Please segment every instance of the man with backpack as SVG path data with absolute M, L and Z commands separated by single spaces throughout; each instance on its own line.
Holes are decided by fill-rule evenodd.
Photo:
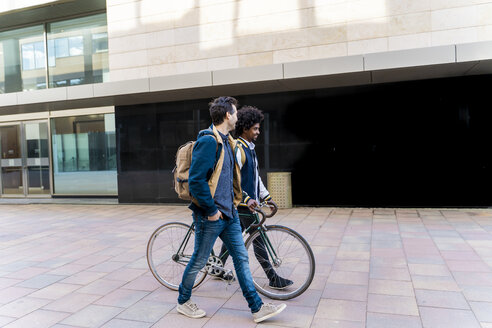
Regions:
M 264 185 L 259 174 L 259 166 L 255 150 L 255 143 L 260 133 L 260 123 L 264 120 L 264 115 L 258 108 L 251 106 L 243 106 L 237 113 L 238 118 L 235 129 L 235 134 L 237 138 L 236 159 L 241 170 L 241 185 L 243 193 L 247 195 L 237 208 L 240 214 L 240 220 L 243 230 L 255 222 L 254 209 L 257 207 L 260 200 L 267 201 L 271 201 L 271 197 Z M 263 240 L 257 239 L 253 244 L 255 255 L 269 280 L 269 287 L 273 289 L 284 289 L 293 284 L 293 281 L 279 276 L 273 267 L 269 259 Z M 224 272 L 219 277 L 224 280 L 229 281 L 234 279 L 232 273 Z M 225 264 L 228 255 L 224 256 L 226 248 L 224 243 L 219 256 Z
M 201 131 L 193 147 L 191 165 L 189 171 L 188 183 L 192 201 L 190 208 L 193 212 L 193 218 L 195 226 L 195 246 L 193 254 L 183 274 L 182 282 L 179 287 L 179 293 L 177 311 L 186 316 L 193 318 L 200 318 L 206 315 L 205 311 L 199 308 L 191 299 L 192 288 L 197 274 L 206 264 L 216 239 L 220 237 L 231 254 L 240 287 L 251 311 L 255 322 L 260 322 L 276 315 L 285 309 L 286 305 L 264 304 L 255 289 L 249 267 L 248 254 L 242 238 L 241 228 L 236 207 L 242 202 L 241 173 L 233 153 L 237 143 L 228 133 L 234 130 L 237 119 L 237 100 L 231 97 L 220 97 L 213 100 L 209 105 L 212 124 L 209 129 Z

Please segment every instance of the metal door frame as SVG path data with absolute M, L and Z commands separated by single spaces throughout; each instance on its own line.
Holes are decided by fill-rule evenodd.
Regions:
M 17 121 L 5 122 L 0 123 L 0 127 L 9 126 L 19 126 L 19 130 L 20 136 L 19 136 L 22 172 L 23 194 L 3 194 L 3 180 L 0 173 L 0 198 L 51 198 L 53 193 L 52 159 L 51 148 L 50 121 L 47 117 L 46 119 L 38 119 Z M 49 194 L 38 194 L 30 195 L 29 192 L 28 176 L 27 157 L 27 141 L 26 137 L 25 124 L 29 124 L 31 123 L 46 123 L 47 128 L 48 148 L 48 158 L 50 190 Z M 0 144 L 0 153 L 1 151 L 1 142 Z

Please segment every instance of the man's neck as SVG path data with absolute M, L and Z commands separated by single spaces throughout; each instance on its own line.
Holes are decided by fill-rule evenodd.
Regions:
M 225 121 L 224 123 L 215 126 L 218 131 L 222 133 L 222 134 L 227 136 L 229 133 L 230 132 L 228 127 L 226 123 L 225 125 Z
M 253 143 L 253 140 L 248 139 L 245 135 L 241 135 L 240 137 L 246 141 L 250 143 Z

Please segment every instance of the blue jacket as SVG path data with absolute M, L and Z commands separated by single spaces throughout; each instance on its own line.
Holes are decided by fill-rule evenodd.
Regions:
M 223 142 L 216 128 L 212 125 L 209 129 L 203 130 L 199 133 L 192 152 L 192 159 L 188 179 L 190 192 L 193 198 L 190 209 L 205 216 L 211 216 L 217 213 L 218 209 L 213 198 L 215 194 L 216 189 L 221 172 L 224 158 Z M 237 207 L 242 200 L 241 181 L 241 175 L 239 165 L 235 162 L 233 182 L 234 196 L 234 206 Z M 229 143 L 233 151 L 236 147 L 236 141 L 229 135 Z

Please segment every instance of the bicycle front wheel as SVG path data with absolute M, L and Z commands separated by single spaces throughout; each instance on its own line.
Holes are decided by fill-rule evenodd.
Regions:
M 150 270 L 156 279 L 163 285 L 173 290 L 178 290 L 183 276 L 184 271 L 193 253 L 194 247 L 194 232 L 193 228 L 186 224 L 178 222 L 171 222 L 161 226 L 154 231 L 149 240 L 147 246 L 147 260 Z M 193 288 L 197 287 L 206 277 L 206 272 L 202 270 L 198 272 Z
M 250 267 L 256 289 L 262 294 L 272 299 L 281 300 L 287 300 L 298 296 L 304 292 L 310 285 L 313 279 L 315 272 L 315 259 L 312 250 L 304 238 L 295 231 L 287 227 L 276 225 L 266 226 L 266 231 L 258 230 L 252 233 L 246 241 L 246 246 L 249 256 Z

